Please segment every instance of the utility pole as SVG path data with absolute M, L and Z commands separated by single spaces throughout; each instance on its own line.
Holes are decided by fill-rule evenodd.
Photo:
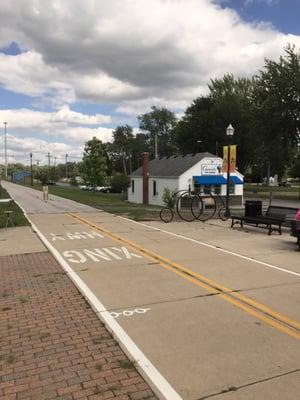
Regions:
M 158 157 L 158 141 L 157 134 L 155 134 L 155 159 L 159 158 Z
M 38 159 L 34 161 L 36 161 L 35 175 L 37 175 L 39 171 L 39 166 L 40 160 Z
M 54 160 L 54 166 L 56 166 L 56 162 L 57 158 L 55 155 Z
M 50 180 L 50 160 L 51 156 L 49 151 L 47 154 L 48 160 L 48 180 Z
M 33 187 L 33 172 L 32 157 L 32 151 L 30 154 L 30 163 L 31 177 L 31 187 Z
M 67 163 L 68 161 L 67 162 L 68 156 L 68 154 L 65 154 L 65 176 L 67 180 L 68 176 Z
M 7 125 L 8 122 L 3 122 L 4 124 L 4 132 L 5 148 L 5 165 L 4 176 L 6 180 L 7 178 L 7 135 L 6 131 Z

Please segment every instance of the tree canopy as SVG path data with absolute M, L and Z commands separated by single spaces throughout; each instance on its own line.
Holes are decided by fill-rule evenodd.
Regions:
M 87 141 L 84 148 L 83 159 L 80 168 L 81 175 L 85 182 L 95 186 L 100 185 L 104 185 L 105 183 L 107 167 L 107 160 L 105 151 L 105 147 L 101 141 L 94 136 L 92 140 Z

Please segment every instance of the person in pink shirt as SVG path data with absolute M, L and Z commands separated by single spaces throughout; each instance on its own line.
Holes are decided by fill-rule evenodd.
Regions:
M 294 232 L 293 235 L 297 237 L 298 250 L 300 251 L 300 209 L 299 209 L 296 214 L 295 217 L 296 223 L 294 228 Z

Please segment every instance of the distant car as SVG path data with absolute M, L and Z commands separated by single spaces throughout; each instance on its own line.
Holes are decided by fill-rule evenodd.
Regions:
M 79 185 L 79 187 L 78 185 L 79 189 L 83 190 L 87 190 L 87 186 L 85 185 Z
M 55 185 L 57 184 L 53 181 L 48 181 L 47 180 L 46 185 Z
M 102 191 L 104 187 L 102 186 L 96 186 L 95 188 L 94 186 L 94 191 L 99 192 L 101 192 Z
M 291 184 L 289 182 L 285 181 L 278 183 L 278 186 L 283 187 L 291 187 Z
M 105 186 L 101 188 L 100 192 L 103 193 L 110 193 L 111 191 L 111 187 L 109 186 Z

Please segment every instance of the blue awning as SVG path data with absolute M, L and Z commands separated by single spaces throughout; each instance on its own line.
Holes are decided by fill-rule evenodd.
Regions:
M 202 176 L 193 176 L 193 179 L 195 183 L 202 185 L 226 185 L 227 181 L 227 179 L 222 175 L 204 175 Z M 230 179 L 233 184 L 243 184 L 243 182 L 239 177 L 231 175 Z
M 194 182 L 199 184 L 202 185 L 219 185 L 226 184 L 226 179 L 221 175 L 205 175 L 201 176 L 193 176 L 193 178 Z
M 235 184 L 243 184 L 243 182 L 239 177 L 232 175 L 231 177 L 230 175 L 230 180 Z

